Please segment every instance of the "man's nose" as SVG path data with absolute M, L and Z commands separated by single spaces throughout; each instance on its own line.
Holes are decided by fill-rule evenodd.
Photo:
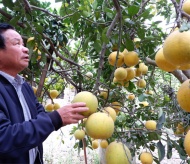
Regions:
M 28 54 L 29 53 L 29 49 L 27 47 L 23 46 L 23 51 Z

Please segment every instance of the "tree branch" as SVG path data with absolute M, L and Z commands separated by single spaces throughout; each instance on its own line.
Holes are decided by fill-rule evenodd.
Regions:
M 80 12 L 78 10 L 74 12 L 71 14 L 69 14 L 63 17 L 61 17 L 48 11 L 48 10 L 41 8 L 40 8 L 36 6 L 31 5 L 31 7 L 30 5 L 31 9 L 39 10 L 45 13 L 58 19 L 59 20 L 63 20 L 69 17 L 74 15 L 75 13 Z
M 172 74 L 182 83 L 186 80 L 188 79 L 188 75 L 187 77 L 185 73 L 184 75 L 184 70 L 183 72 L 180 70 L 176 70 L 172 72 L 169 72 Z M 146 63 L 154 66 L 157 66 L 155 61 L 147 57 L 146 59 Z M 190 69 L 189 71 L 189 76 L 190 74 Z
M 103 44 L 100 55 L 99 67 L 98 70 L 97 77 L 94 88 L 94 91 L 98 90 L 100 79 L 101 73 L 103 69 L 105 55 L 106 49 L 106 43 L 103 43 Z M 112 30 L 117 22 L 119 21 L 117 20 L 121 20 L 121 11 L 120 7 L 119 2 L 118 0 L 113 0 L 114 6 L 116 9 L 117 13 L 111 24 L 108 29 L 108 30 L 106 34 L 107 38 L 110 38 Z
M 187 77 L 189 80 L 190 78 L 190 70 L 186 70 L 182 71 Z
M 12 15 L 11 15 L 7 13 L 3 10 L 0 8 L 0 14 L 1 14 L 9 20 L 9 21 L 13 18 Z M 17 23 L 20 27 L 25 28 L 25 25 L 23 23 L 19 22 L 17 22 Z

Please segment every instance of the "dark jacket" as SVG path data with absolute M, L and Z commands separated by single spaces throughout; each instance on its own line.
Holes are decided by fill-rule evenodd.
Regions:
M 0 75 L 0 164 L 8 163 L 10 164 L 14 163 L 23 164 L 29 164 L 29 150 L 34 147 L 38 146 L 38 155 L 35 163 L 43 163 L 43 152 L 42 143 L 49 135 L 52 132 L 59 129 L 62 125 L 61 117 L 59 115 L 57 111 L 46 113 L 42 105 L 38 102 L 30 85 L 26 81 L 22 87 L 22 91 L 30 110 L 32 119 L 28 121 L 24 121 L 24 117 L 21 105 L 16 92 L 13 86 L 4 77 Z

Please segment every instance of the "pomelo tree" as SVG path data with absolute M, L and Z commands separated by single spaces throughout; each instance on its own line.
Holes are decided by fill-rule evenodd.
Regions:
M 25 43 L 30 51 L 30 60 L 29 67 L 21 73 L 31 85 L 37 88 L 36 95 L 41 102 L 45 102 L 50 97 L 49 90 L 58 90 L 60 94 L 57 97 L 64 97 L 63 91 L 66 87 L 71 86 L 75 89 L 77 93 L 81 91 L 89 91 L 96 95 L 99 101 L 98 111 L 102 111 L 104 107 L 113 106 L 113 102 L 117 103 L 121 106 L 114 106 L 118 109 L 115 124 L 115 130 L 112 136 L 108 139 L 109 143 L 117 139 L 123 142 L 131 143 L 130 149 L 132 156 L 141 154 L 140 148 L 152 153 L 157 150 L 159 155 L 152 157 L 156 163 L 160 163 L 164 157 L 171 158 L 173 148 L 177 150 L 181 158 L 182 162 L 189 162 L 188 157 L 183 145 L 185 135 L 189 127 L 189 113 L 183 110 L 178 103 L 176 96 L 178 89 L 183 82 L 190 78 L 190 69 L 179 69 L 179 66 L 174 70 L 167 72 L 159 68 L 155 61 L 155 55 L 159 51 L 168 35 L 177 29 L 181 31 L 188 31 L 190 27 L 189 21 L 190 15 L 182 9 L 184 0 L 131 0 L 127 1 L 123 0 L 114 0 L 110 1 L 102 0 L 56 0 L 60 5 L 54 8 L 50 2 L 42 2 L 38 0 L 1 0 L 0 17 L 1 22 L 7 22 L 14 26 L 22 35 Z M 136 72 L 136 76 L 130 80 L 124 82 L 118 81 L 113 81 L 114 77 L 114 73 L 117 68 L 116 64 L 110 64 L 108 60 L 110 53 L 115 52 L 117 61 L 120 53 L 126 53 L 125 50 L 137 53 L 139 60 L 138 64 L 132 67 Z M 145 128 L 145 122 L 149 120 L 157 121 L 156 130 L 149 130 Z M 136 82 L 140 79 L 146 82 L 142 87 L 137 87 Z M 86 137 L 86 146 L 91 146 L 91 140 Z M 127 99 L 130 94 L 135 94 L 134 100 Z M 146 68 L 144 73 L 138 71 L 141 67 Z M 124 63 L 120 66 L 124 68 L 130 68 Z M 101 96 L 102 91 L 106 92 L 106 96 Z M 90 76 L 86 75 L 90 72 Z

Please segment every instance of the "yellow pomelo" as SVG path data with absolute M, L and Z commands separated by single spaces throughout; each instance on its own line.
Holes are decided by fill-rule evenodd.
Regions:
M 95 113 L 94 113 L 89 116 L 85 124 L 86 133 L 91 137 L 95 139 L 106 139 L 112 136 L 112 135 L 114 131 L 114 122 L 112 118 L 112 117 L 105 113 L 99 112 Z
M 72 103 L 79 102 L 85 102 L 87 107 L 90 109 L 84 112 L 81 112 L 82 115 L 87 116 L 91 115 L 91 114 L 96 112 L 98 107 L 98 101 L 96 96 L 90 92 L 86 91 L 82 91 L 75 95 L 72 101 Z
M 177 68 L 180 70 L 186 70 L 190 69 L 190 64 L 185 64 L 187 65 L 182 65 Z
M 54 109 L 54 105 L 52 104 L 47 104 L 45 107 L 46 110 L 49 111 L 53 111 Z
M 106 90 L 104 90 L 100 92 L 99 96 L 103 98 L 103 99 L 107 99 L 108 95 L 108 91 Z
M 121 103 L 120 103 L 116 101 L 111 103 L 111 107 L 115 110 L 117 115 L 119 114 L 121 107 Z
M 121 67 L 120 67 L 116 69 L 114 73 L 114 77 L 118 80 L 124 80 L 127 76 L 127 72 L 125 68 Z
M 131 159 L 132 159 L 130 151 L 126 145 L 124 145 L 120 142 L 113 141 L 115 142 L 111 142 L 106 149 L 105 155 L 106 161 L 107 164 L 129 164 L 131 163 Z
M 145 74 L 148 72 L 148 65 L 147 67 L 144 63 L 140 63 L 139 66 L 139 70 L 143 76 Z
M 155 61 L 158 67 L 162 70 L 167 72 L 171 72 L 177 69 L 177 66 L 174 65 L 167 61 L 164 56 L 163 52 L 163 48 L 160 48 L 158 52 L 156 53 L 155 57 Z
M 110 65 L 114 66 L 115 64 L 116 63 L 116 67 L 119 67 L 123 65 L 124 63 L 124 57 L 123 53 L 119 52 L 118 57 L 117 56 L 117 51 L 115 51 L 111 53 L 108 58 L 108 61 Z M 118 58 L 117 63 L 116 62 L 116 56 Z
M 139 61 L 139 57 L 137 53 L 134 51 L 130 51 L 124 55 L 124 63 L 128 66 L 133 66 L 137 65 Z
M 99 144 L 98 139 L 97 141 L 96 139 L 92 141 L 92 147 L 93 149 L 97 149 L 99 146 Z
M 189 130 L 185 136 L 184 141 L 184 148 L 186 152 L 188 155 L 189 157 L 190 155 L 190 145 L 189 147 L 190 143 L 190 132 Z
M 126 55 L 128 52 L 129 51 L 125 48 L 122 53 L 124 54 L 122 55 Z
M 135 95 L 133 94 L 129 94 L 128 97 L 129 100 L 134 100 L 135 99 Z
M 142 75 L 142 73 L 139 68 L 135 68 L 135 76 L 138 77 Z
M 123 79 L 125 80 L 122 80 L 121 85 L 125 87 L 128 87 L 129 85 L 129 81 L 127 79 Z
M 53 99 L 57 98 L 57 97 L 59 94 L 60 93 L 56 90 L 50 90 L 50 92 L 49 93 L 51 98 Z
M 189 102 L 190 94 L 190 79 L 189 79 L 185 81 L 184 81 L 179 88 L 177 92 L 177 100 L 180 106 L 184 111 L 189 112 L 190 112 L 190 100 Z
M 142 152 L 140 155 L 140 160 L 142 163 L 143 164 L 152 164 L 153 162 L 153 157 L 151 153 L 147 152 Z
M 115 83 L 119 86 L 123 86 L 123 80 L 119 80 L 115 78 L 117 77 L 114 77 L 113 80 L 114 85 Z
M 77 129 L 74 133 L 74 135 L 75 139 L 82 140 L 85 136 L 85 131 L 81 129 Z
M 190 0 L 186 0 L 183 4 L 182 6 L 182 10 L 188 14 L 190 15 Z
M 60 108 L 60 105 L 58 103 L 54 103 L 53 105 L 53 109 L 56 110 Z
M 145 88 L 146 86 L 146 81 L 143 79 L 138 79 L 137 83 L 135 84 L 140 88 Z
M 116 117 L 116 111 L 111 107 L 105 107 L 103 111 L 105 113 L 109 114 L 112 118 L 115 123 Z
M 105 140 L 101 140 L 100 142 L 100 146 L 105 149 L 105 147 L 106 149 L 108 145 L 108 141 L 104 139 Z
M 133 68 L 126 68 L 127 72 L 127 77 L 124 79 L 127 81 L 129 81 L 135 77 L 136 73 L 135 74 L 135 69 Z
M 149 120 L 145 122 L 145 125 L 146 129 L 151 130 L 156 130 L 156 128 L 157 122 L 153 120 Z
M 166 39 L 163 45 L 163 53 L 166 60 L 177 67 L 181 65 L 185 65 L 190 63 L 190 46 L 189 42 L 190 38 L 190 31 L 187 31 L 179 32 L 179 30 L 175 30 L 177 31 L 172 32 Z

